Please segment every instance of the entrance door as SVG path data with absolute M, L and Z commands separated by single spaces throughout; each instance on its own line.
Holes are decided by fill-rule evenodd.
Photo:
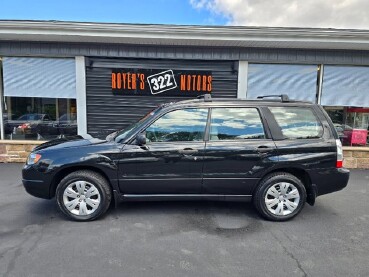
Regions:
M 147 140 L 147 144 L 143 146 L 134 145 L 130 145 L 124 148 L 122 154 L 125 158 L 121 159 L 119 166 L 120 175 L 119 180 L 121 191 L 125 194 L 197 194 L 201 193 L 202 172 L 203 158 L 205 147 L 204 137 L 208 113 L 208 109 L 197 109 L 189 108 L 168 112 L 157 120 L 146 129 L 145 133 Z

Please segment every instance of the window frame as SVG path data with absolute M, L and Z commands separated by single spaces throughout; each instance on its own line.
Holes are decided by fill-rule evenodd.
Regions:
M 272 106 L 268 106 L 267 108 L 271 118 L 268 120 L 271 120 L 273 125 L 275 124 L 276 128 L 273 128 L 273 131 L 277 133 L 275 138 L 273 139 L 278 140 L 315 140 L 320 140 L 324 138 L 325 134 L 325 130 L 324 125 L 320 117 L 317 113 L 313 106 L 304 106 L 294 105 L 288 106 L 278 105 L 274 105 Z M 315 118 L 317 123 L 319 123 L 322 131 L 320 136 L 319 137 L 309 138 L 294 138 L 286 137 L 283 133 L 282 128 L 279 124 L 274 114 L 271 109 L 272 108 L 291 108 L 306 109 L 310 110 Z
M 156 118 L 149 122 L 143 128 L 139 130 L 134 137 L 135 137 L 139 134 L 146 133 L 146 130 L 157 121 L 169 113 L 181 110 L 196 109 L 206 109 L 207 111 L 207 116 L 205 121 L 204 134 L 202 140 L 192 141 L 162 141 L 148 142 L 147 144 L 149 145 L 155 143 L 194 143 L 205 142 L 206 140 L 209 120 L 210 114 L 210 107 L 198 107 L 189 106 L 185 107 L 180 107 L 173 109 L 167 111 L 163 113 L 158 115 Z M 132 142 L 136 141 L 135 140 L 134 138 L 131 142 Z
M 206 133 L 205 133 L 207 142 L 229 142 L 246 143 L 249 141 L 253 141 L 270 140 L 272 139 L 268 124 L 262 110 L 262 106 L 212 106 L 209 111 L 208 122 Z M 210 134 L 212 119 L 213 113 L 213 109 L 234 109 L 232 108 L 239 109 L 254 109 L 258 113 L 263 129 L 264 134 L 264 138 L 242 139 L 236 139 L 216 140 L 210 140 Z

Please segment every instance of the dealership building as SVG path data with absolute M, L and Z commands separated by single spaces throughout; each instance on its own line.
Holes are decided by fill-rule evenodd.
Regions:
M 50 139 L 77 134 L 88 134 L 102 138 L 112 131 L 122 128 L 135 121 L 161 103 L 193 98 L 203 94 L 210 94 L 214 97 L 252 99 L 260 95 L 286 94 L 293 99 L 310 101 L 322 105 L 331 117 L 345 146 L 345 164 L 349 167 L 369 168 L 368 128 L 369 124 L 369 31 L 361 30 L 212 26 L 151 25 L 44 21 L 0 21 L 0 162 L 22 162 L 34 146 Z

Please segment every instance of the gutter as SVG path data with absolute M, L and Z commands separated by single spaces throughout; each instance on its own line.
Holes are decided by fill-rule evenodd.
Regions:
M 98 23 L 54 21 L 22 21 L 0 20 L 0 40 L 51 42 L 85 42 L 110 43 L 168 45 L 227 47 L 256 47 L 325 49 L 369 50 L 369 30 L 300 28 L 258 27 L 204 26 L 170 25 L 130 24 Z

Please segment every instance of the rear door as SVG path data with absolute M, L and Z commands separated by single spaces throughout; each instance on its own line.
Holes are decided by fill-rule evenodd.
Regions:
M 258 181 L 261 174 L 275 162 L 275 145 L 270 136 L 268 128 L 264 128 L 266 124 L 261 118 L 259 109 L 252 107 L 223 107 L 221 108 L 212 108 L 210 122 L 208 139 L 206 144 L 204 160 L 203 181 L 203 194 L 251 195 L 254 188 Z

